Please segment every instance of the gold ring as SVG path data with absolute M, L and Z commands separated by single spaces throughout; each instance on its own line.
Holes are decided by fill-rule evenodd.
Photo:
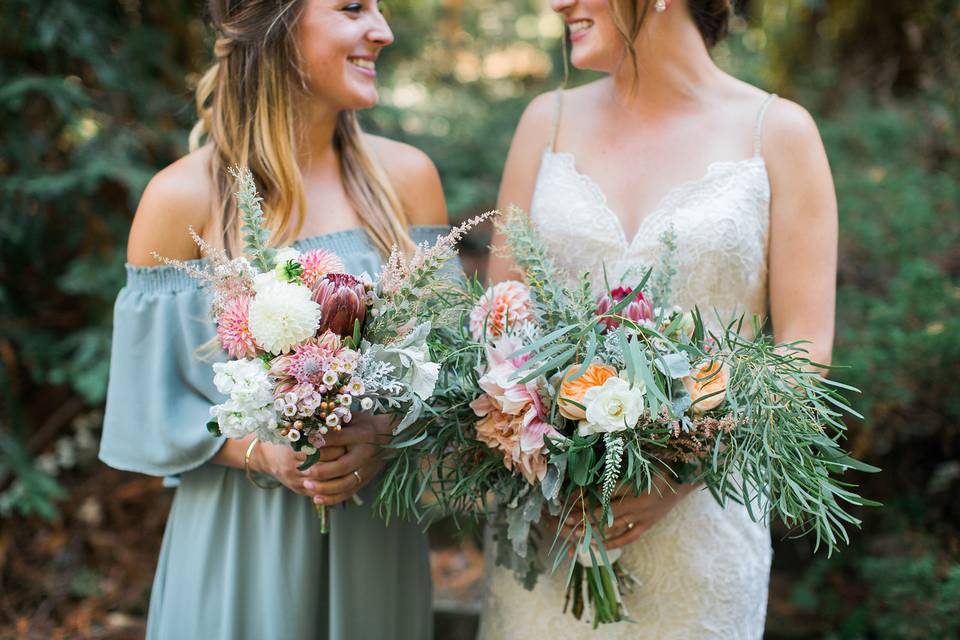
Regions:
M 354 470 L 353 473 L 357 480 L 357 483 L 358 487 L 361 483 L 362 485 L 362 480 L 361 475 L 360 475 L 358 470 Z

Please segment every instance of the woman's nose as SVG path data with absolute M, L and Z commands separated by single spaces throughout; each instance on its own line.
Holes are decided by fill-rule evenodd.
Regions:
M 385 17 L 378 11 L 374 19 L 374 23 L 368 33 L 368 38 L 381 46 L 386 46 L 394 42 L 394 35 Z

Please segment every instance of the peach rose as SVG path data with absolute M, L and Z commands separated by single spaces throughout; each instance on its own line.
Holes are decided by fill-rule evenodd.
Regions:
M 692 375 L 684 378 L 683 383 L 694 404 L 692 408 L 694 413 L 702 413 L 720 406 L 725 400 L 729 374 L 729 366 L 719 360 L 711 360 L 696 366 Z M 711 397 L 698 402 L 702 397 L 717 393 Z
M 576 364 L 569 367 L 565 374 L 559 390 L 559 411 L 564 417 L 574 420 L 582 420 L 586 418 L 585 409 L 565 400 L 571 400 L 582 405 L 584 395 L 589 388 L 602 386 L 607 379 L 616 375 L 616 370 L 609 366 L 595 363 L 591 363 L 583 374 L 579 378 L 571 379 L 577 371 L 581 368 L 582 364 Z

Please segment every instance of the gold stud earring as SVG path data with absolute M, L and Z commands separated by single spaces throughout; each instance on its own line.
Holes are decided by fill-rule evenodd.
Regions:
M 657 12 L 661 13 L 665 11 L 667 7 L 666 0 L 656 0 L 654 7 Z

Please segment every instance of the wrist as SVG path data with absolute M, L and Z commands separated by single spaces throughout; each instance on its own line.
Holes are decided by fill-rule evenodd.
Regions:
M 254 447 L 250 455 L 248 467 L 251 472 L 260 473 L 272 474 L 272 471 L 268 454 L 268 449 L 271 445 L 267 442 L 259 441 Z

